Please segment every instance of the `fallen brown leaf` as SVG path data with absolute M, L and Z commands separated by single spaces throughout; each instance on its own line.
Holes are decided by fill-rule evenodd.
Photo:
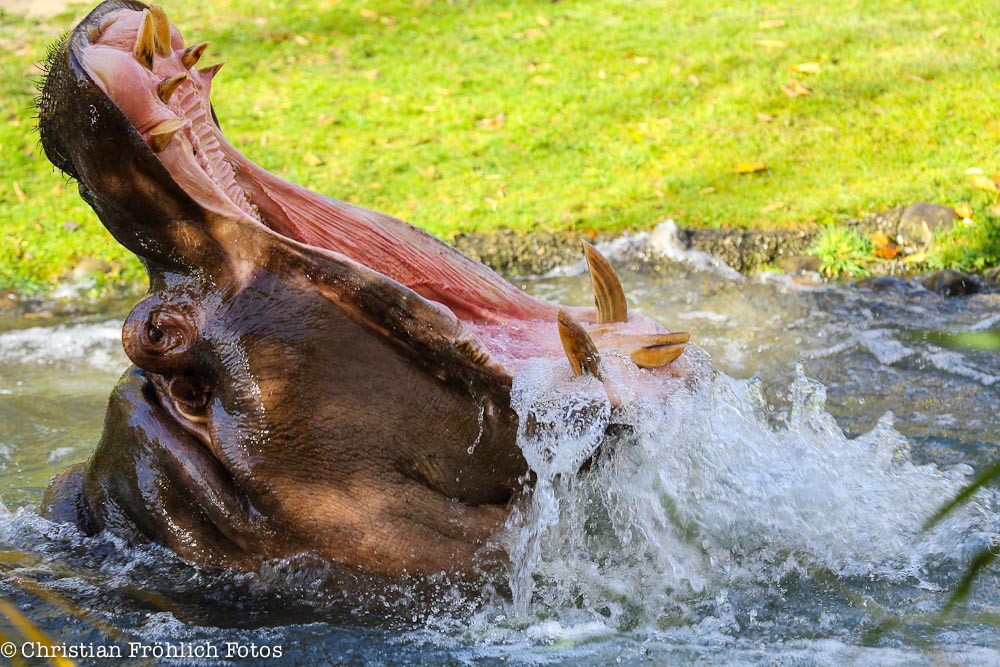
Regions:
M 894 241 L 888 237 L 885 233 L 879 232 L 868 235 L 874 247 L 873 252 L 874 256 L 883 259 L 894 259 L 901 251 L 901 247 Z
M 972 218 L 974 213 L 972 207 L 966 202 L 962 202 L 954 207 L 954 210 L 957 216 L 961 218 Z
M 786 203 L 782 201 L 779 201 L 766 205 L 760 209 L 762 213 L 767 213 L 772 211 L 779 210 L 786 207 Z
M 477 120 L 477 125 L 482 127 L 493 128 L 500 127 L 506 123 L 506 115 L 502 112 L 495 116 Z
M 756 113 L 756 117 L 759 121 L 767 123 L 774 121 L 774 116 L 762 112 Z
M 755 46 L 766 48 L 785 48 L 788 46 L 787 42 L 780 40 L 762 39 L 764 40 L 758 40 L 754 42 Z
M 811 90 L 800 81 L 793 79 L 781 87 L 781 90 L 788 96 L 792 98 L 811 95 Z
M 972 173 L 968 177 L 973 188 L 990 192 L 1000 192 L 994 180 L 981 173 Z
M 776 19 L 772 19 L 770 20 L 763 20 L 758 23 L 758 29 L 765 30 L 783 27 L 787 24 L 784 20 Z
M 939 38 L 949 30 L 948 26 L 944 25 L 937 28 L 930 33 L 930 37 L 933 41 Z

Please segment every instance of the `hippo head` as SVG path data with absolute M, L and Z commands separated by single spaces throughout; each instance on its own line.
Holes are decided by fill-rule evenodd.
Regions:
M 310 192 L 262 170 L 234 148 L 222 134 L 208 95 L 218 67 L 197 68 L 207 44 L 186 45 L 161 8 L 130 0 L 108 0 L 92 11 L 53 52 L 40 98 L 39 128 L 44 152 L 55 165 L 78 181 L 80 192 L 115 238 L 140 258 L 150 277 L 150 291 L 128 316 L 123 329 L 124 350 L 134 363 L 112 394 L 102 438 L 91 460 L 55 479 L 44 502 L 47 514 L 94 531 L 108 529 L 135 540 L 161 542 L 191 561 L 250 567 L 260 559 L 309 552 L 384 574 L 473 571 L 476 554 L 507 517 L 511 504 L 531 478 L 516 441 L 518 418 L 511 408 L 512 369 L 526 358 L 567 355 L 566 374 L 601 376 L 611 358 L 644 374 L 668 374 L 688 335 L 669 333 L 651 320 L 628 314 L 620 285 L 606 260 L 587 247 L 598 308 L 566 308 L 530 297 L 484 267 L 403 221 Z

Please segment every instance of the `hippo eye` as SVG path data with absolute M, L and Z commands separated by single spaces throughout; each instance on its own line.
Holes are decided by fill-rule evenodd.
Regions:
M 156 326 L 150 325 L 148 329 L 148 337 L 151 342 L 155 344 L 159 344 L 162 340 L 164 336 L 163 332 Z

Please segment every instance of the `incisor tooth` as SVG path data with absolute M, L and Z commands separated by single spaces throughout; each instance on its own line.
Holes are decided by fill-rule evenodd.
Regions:
M 143 10 L 143 13 L 133 50 L 133 54 L 137 61 L 144 65 L 148 69 L 153 70 L 153 63 L 155 43 L 154 35 L 153 22 L 149 10 Z
M 153 24 L 154 41 L 156 53 L 162 56 L 169 56 L 171 52 L 170 35 L 170 25 L 167 16 L 162 8 L 156 4 L 151 4 L 149 9 Z
M 200 60 L 210 43 L 206 41 L 187 48 L 182 55 L 182 64 L 186 69 L 190 69 Z
M 559 309 L 557 316 L 557 322 L 561 341 L 574 375 L 580 376 L 585 370 L 599 380 L 602 380 L 599 365 L 600 359 L 598 351 L 593 341 L 581 325 L 574 320 L 565 310 Z
M 175 134 L 186 124 L 185 118 L 175 117 L 161 122 L 150 130 L 150 147 L 154 153 L 158 153 L 165 149 Z
M 682 342 L 677 344 L 651 345 L 634 350 L 631 354 L 632 361 L 639 367 L 646 369 L 661 367 L 668 364 L 678 358 L 684 350 L 685 346 Z
M 162 102 L 167 103 L 180 84 L 187 80 L 188 76 L 187 72 L 182 72 L 163 79 L 157 87 L 157 93 Z
M 614 270 L 604 256 L 592 245 L 584 241 L 584 250 L 592 282 L 597 310 L 597 323 L 625 322 L 627 318 L 627 306 L 625 296 L 620 282 Z

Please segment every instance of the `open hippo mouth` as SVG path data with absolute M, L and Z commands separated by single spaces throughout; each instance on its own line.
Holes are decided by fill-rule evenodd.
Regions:
M 108 0 L 91 12 L 53 53 L 40 99 L 39 128 L 45 153 L 55 165 L 78 180 L 81 194 L 116 238 L 141 258 L 150 276 L 150 294 L 128 317 L 123 332 L 124 349 L 135 364 L 112 397 L 103 439 L 90 462 L 53 483 L 49 513 L 95 530 L 106 528 L 165 543 L 192 560 L 229 563 L 308 550 L 383 573 L 468 570 L 472 555 L 503 520 L 527 470 L 515 442 L 517 419 L 510 407 L 511 375 L 524 359 L 567 355 L 566 376 L 588 374 L 605 381 L 610 367 L 623 365 L 656 378 L 682 353 L 688 334 L 670 333 L 651 320 L 628 313 L 621 285 L 607 261 L 587 245 L 597 308 L 566 308 L 530 297 L 488 269 L 403 221 L 311 192 L 265 171 L 236 150 L 223 135 L 210 102 L 210 87 L 220 66 L 198 67 L 208 44 L 186 45 L 161 8 L 129 0 Z

